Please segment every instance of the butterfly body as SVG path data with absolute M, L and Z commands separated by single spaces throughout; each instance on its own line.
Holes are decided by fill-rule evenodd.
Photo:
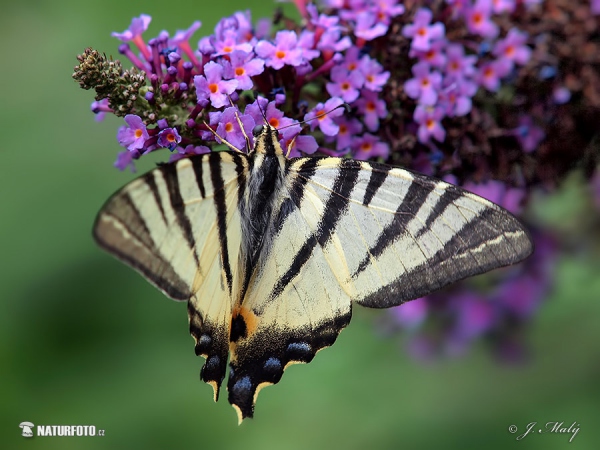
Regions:
M 236 409 L 240 420 L 252 416 L 257 395 L 263 386 L 277 383 L 289 364 L 310 362 L 318 350 L 333 344 L 341 330 L 349 324 L 353 303 L 378 308 L 393 306 L 426 294 L 459 279 L 519 261 L 533 250 L 526 232 L 515 218 L 494 204 L 450 184 L 391 166 L 337 157 L 286 159 L 278 142 L 277 130 L 267 125 L 255 133 L 255 147 L 248 155 L 238 152 L 216 152 L 192 157 L 159 167 L 119 190 L 99 212 L 93 234 L 101 246 L 134 268 L 171 298 L 188 301 L 189 329 L 196 342 L 195 353 L 206 358 L 200 378 L 213 386 L 216 400 L 227 369 L 228 355 L 230 368 L 228 383 L 229 401 Z

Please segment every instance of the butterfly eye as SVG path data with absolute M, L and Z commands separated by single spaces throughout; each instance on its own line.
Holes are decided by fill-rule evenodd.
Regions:
M 264 125 L 258 125 L 254 127 L 252 132 L 254 137 L 257 137 L 261 135 L 264 129 Z

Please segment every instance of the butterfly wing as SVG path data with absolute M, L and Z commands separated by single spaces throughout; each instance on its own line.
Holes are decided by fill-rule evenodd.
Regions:
M 394 306 L 429 293 L 458 280 L 521 261 L 534 251 L 531 240 L 523 225 L 510 213 L 489 201 L 453 185 L 419 174 L 381 164 L 335 158 L 322 158 L 314 169 L 306 168 L 307 160 L 296 160 L 289 171 L 306 180 L 309 187 L 316 195 L 333 200 L 341 205 L 335 220 L 322 223 L 329 239 L 324 251 L 329 253 L 343 244 L 343 262 L 333 267 L 352 293 L 352 300 L 364 306 L 379 308 Z
M 131 182 L 111 197 L 98 214 L 94 228 L 94 236 L 99 245 L 138 271 L 167 295 L 176 300 L 188 300 L 190 331 L 196 342 L 195 353 L 206 358 L 201 374 L 202 379 L 213 386 L 216 401 L 220 385 L 225 375 L 229 345 L 230 323 L 235 289 L 242 275 L 238 263 L 241 239 L 241 228 L 238 204 L 243 197 L 248 171 L 248 163 L 246 155 L 227 152 L 215 152 L 181 160 L 174 164 L 166 164 Z
M 384 165 L 336 158 L 299 158 L 288 162 L 286 181 L 269 234 L 268 257 L 256 268 L 238 319 L 239 329 L 231 349 L 231 371 L 228 385 L 230 402 L 237 408 L 240 420 L 253 414 L 254 403 L 261 387 L 278 382 L 286 366 L 295 362 L 310 362 L 319 349 L 333 344 L 338 334 L 350 322 L 352 302 L 378 308 L 393 306 L 426 294 L 460 279 L 519 261 L 531 253 L 532 244 L 524 228 L 512 215 L 490 202 L 452 185 L 404 170 Z

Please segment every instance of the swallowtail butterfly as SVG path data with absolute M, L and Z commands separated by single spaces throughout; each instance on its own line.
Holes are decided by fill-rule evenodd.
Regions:
M 452 282 L 522 260 L 533 251 L 529 236 L 517 219 L 497 205 L 453 185 L 419 174 L 382 164 L 332 157 L 306 157 L 287 159 L 278 142 L 278 131 L 267 124 L 254 129 L 255 145 L 251 152 L 222 151 L 199 155 L 160 166 L 126 185 L 109 199 L 98 214 L 93 234 L 100 246 L 135 269 L 173 300 L 187 301 L 190 331 L 195 341 L 195 352 L 206 359 L 200 378 L 213 387 L 215 402 L 229 362 L 228 397 L 240 420 L 252 416 L 257 395 L 262 387 L 279 382 L 287 365 L 310 362 L 318 350 L 333 344 L 341 330 L 349 324 L 353 304 L 383 309 L 423 296 Z

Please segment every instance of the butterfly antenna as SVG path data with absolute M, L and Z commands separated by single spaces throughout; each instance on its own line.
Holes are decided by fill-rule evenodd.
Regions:
M 241 153 L 245 153 L 243 151 L 239 149 L 222 137 L 214 130 L 208 124 L 204 119 L 203 123 L 208 129 L 215 137 L 234 151 Z
M 278 131 L 292 126 L 301 125 L 313 120 L 318 119 L 325 116 L 338 109 L 343 108 L 345 109 L 348 114 L 350 111 L 350 107 L 347 103 L 343 103 L 327 111 L 321 113 L 309 119 L 299 122 L 295 123 L 279 128 L 278 127 Z
M 230 96 L 228 94 L 229 103 L 230 101 L 231 106 L 235 108 L 235 110 L 234 114 L 237 122 L 243 135 L 246 142 L 246 147 L 248 152 L 252 149 L 250 139 L 246 133 L 243 125 L 239 116 L 237 107 L 234 104 Z

